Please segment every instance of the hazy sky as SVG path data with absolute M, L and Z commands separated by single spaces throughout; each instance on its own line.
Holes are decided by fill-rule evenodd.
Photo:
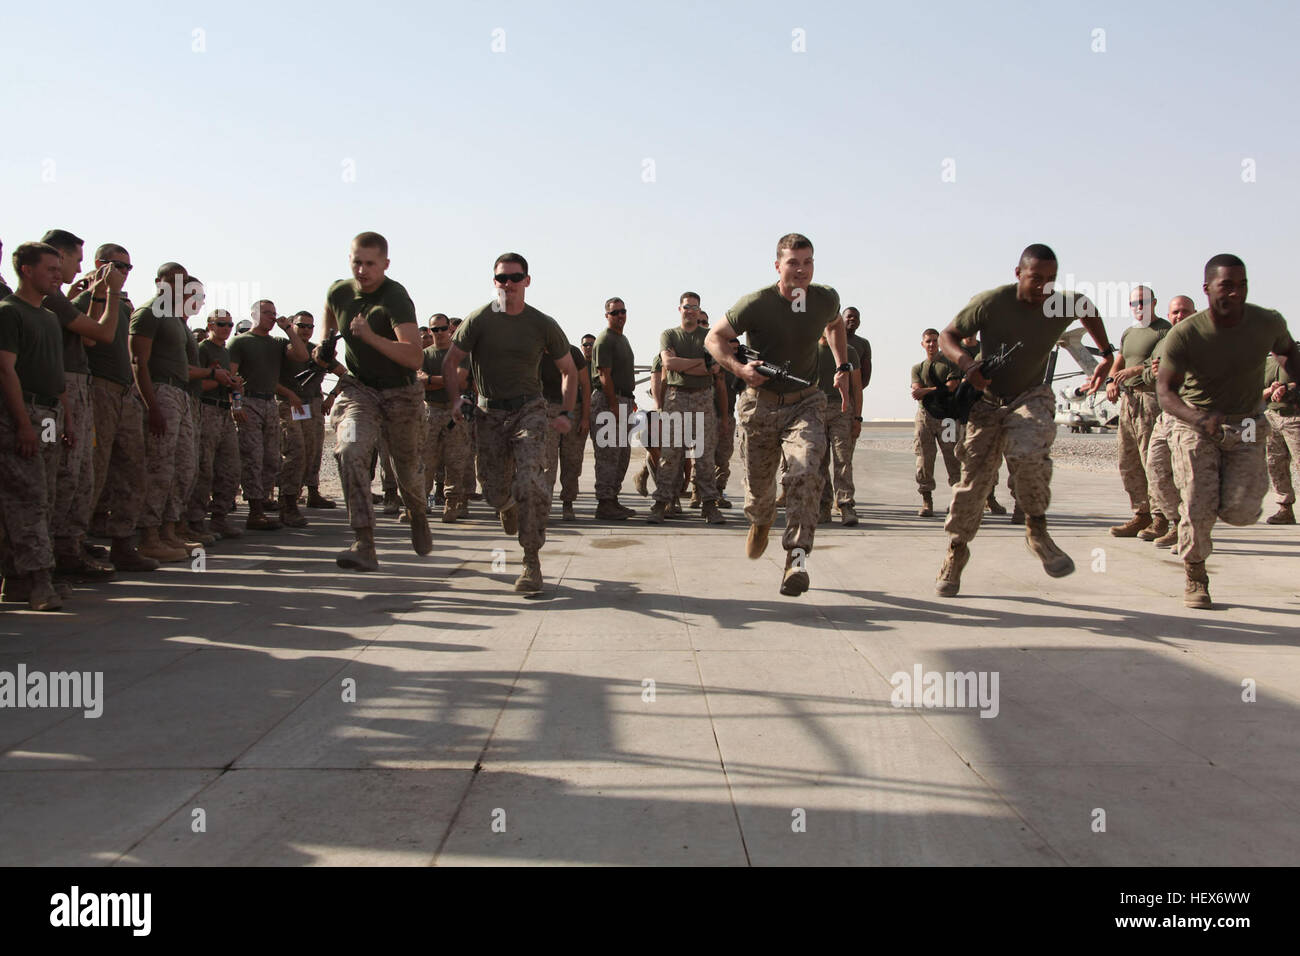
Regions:
M 176 258 L 221 294 L 274 298 L 281 311 L 320 310 L 330 281 L 346 276 L 349 238 L 369 228 L 388 236 L 393 276 L 410 291 L 422 320 L 437 310 L 461 316 L 492 297 L 491 262 L 501 251 L 521 251 L 531 262 L 530 302 L 557 319 L 572 339 L 603 326 L 603 299 L 618 294 L 629 304 L 628 333 L 640 362 L 648 362 L 683 290 L 696 290 L 716 318 L 745 293 L 772 282 L 775 239 L 792 230 L 816 243 L 816 278 L 862 310 L 877 369 L 864 403 L 867 417 L 909 417 L 908 375 L 924 326 L 945 324 L 975 292 L 1009 281 L 1020 248 L 1037 240 L 1056 248 L 1063 284 L 1096 295 L 1113 337 L 1127 325 L 1127 284 L 1148 281 L 1164 309 L 1173 293 L 1191 293 L 1202 308 L 1201 266 L 1213 253 L 1233 251 L 1248 263 L 1252 300 L 1296 319 L 1293 258 L 1300 197 L 1296 96 L 1300 91 L 1300 6 L 1292 3 L 941 4 L 773 3 L 229 3 L 7 4 L 0 39 L 0 74 L 7 131 L 0 161 L 1 272 L 13 284 L 9 251 L 53 226 L 128 247 L 138 267 L 126 289 L 138 303 L 150 295 L 153 268 Z

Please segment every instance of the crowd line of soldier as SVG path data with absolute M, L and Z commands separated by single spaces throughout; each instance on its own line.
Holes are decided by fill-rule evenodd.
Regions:
M 732 451 L 738 445 L 744 473 L 747 556 L 763 555 L 778 506 L 785 508 L 781 594 L 806 592 L 815 528 L 837 511 L 844 526 L 858 524 L 852 464 L 871 367 L 871 344 L 856 334 L 862 317 L 828 286 L 813 284 L 813 243 L 797 233 L 778 240 L 775 283 L 742 298 L 712 326 L 694 291 L 679 295 L 677 323 L 662 332 L 651 366 L 652 411 L 639 410 L 626 302 L 615 296 L 604 302 L 606 328 L 573 347 L 557 322 L 525 301 L 531 278 L 525 257 L 508 252 L 493 262 L 493 298 L 460 321 L 438 312 L 422 328 L 406 289 L 389 276 L 388 242 L 376 232 L 360 233 L 349 246 L 350 276 L 329 286 L 319 331 L 309 311 L 281 317 L 268 299 L 254 304 L 247 330 L 235 335 L 231 314 L 214 309 L 196 335 L 188 327 L 204 306 L 202 282 L 177 262 L 164 263 L 155 274 L 156 295 L 136 309 L 122 292 L 133 263 L 122 245 L 102 244 L 82 276 L 83 240 L 61 229 L 12 253 L 19 289 L 0 293 L 0 597 L 44 611 L 60 608 L 69 578 L 151 571 L 241 531 L 232 517 L 240 488 L 247 504 L 246 531 L 306 526 L 300 507 L 333 508 L 318 486 L 327 415 L 354 542 L 335 559 L 344 570 L 375 571 L 375 504 L 408 524 L 415 553 L 432 551 L 431 514 L 453 524 L 481 497 L 524 553 L 516 591 L 542 590 L 540 558 L 558 480 L 563 521 L 572 521 L 586 443 L 592 442 L 598 520 L 624 521 L 638 514 L 620 501 L 633 450 L 628 424 L 700 423 L 687 434 L 649 445 L 632 487 L 653 501 L 644 519 L 653 525 L 681 515 L 684 492 L 709 525 L 724 525 Z M 1054 290 L 1057 265 L 1052 249 L 1038 243 L 1023 250 L 1012 283 L 975 296 L 947 327 L 923 332 L 924 360 L 912 368 L 919 516 L 933 516 L 934 465 L 941 452 L 954 493 L 944 527 L 950 540 L 935 590 L 954 597 L 984 512 L 1005 513 L 994 492 L 1004 460 L 1018 524 L 1049 575 L 1065 576 L 1075 567 L 1047 532 L 1056 401 L 1047 378 L 1048 357 L 1066 326 L 1080 320 L 1102 357 L 1085 390 L 1120 400 L 1120 468 L 1134 517 L 1110 532 L 1178 549 L 1186 567 L 1185 604 L 1210 607 L 1205 560 L 1215 519 L 1246 525 L 1258 519 L 1270 472 L 1280 497 L 1273 523 L 1294 523 L 1289 463 L 1300 451 L 1294 346 L 1281 315 L 1246 303 L 1245 266 L 1234 255 L 1215 256 L 1205 267 L 1206 311 L 1179 295 L 1162 321 L 1149 288 L 1134 289 L 1132 322 L 1115 349 L 1087 297 Z M 969 397 L 960 415 L 935 414 L 936 398 Z M 321 383 L 328 372 L 338 383 L 326 396 Z M 385 494 L 371 494 L 377 469 Z

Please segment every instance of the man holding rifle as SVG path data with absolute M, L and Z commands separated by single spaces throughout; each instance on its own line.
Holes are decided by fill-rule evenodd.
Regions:
M 940 334 L 940 348 L 949 361 L 955 363 L 971 387 L 982 393 L 970 408 L 962 452 L 962 479 L 955 489 L 945 528 L 951 540 L 935 586 L 939 596 L 954 596 L 959 592 L 961 572 L 970 557 L 968 543 L 976 534 L 1002 458 L 1005 453 L 1019 506 L 1024 509 L 1027 547 L 1040 558 L 1047 573 L 1055 578 L 1073 573 L 1074 563 L 1048 536 L 1045 515 L 1050 501 L 1051 449 L 1056 433 L 1054 395 L 1045 380 L 1048 358 L 1062 332 L 1077 318 L 1100 348 L 1103 357 L 1085 389 L 1090 395 L 1102 385 L 1112 366 L 1114 351 L 1095 307 L 1085 296 L 1053 290 L 1057 274 L 1057 257 L 1047 245 L 1032 244 L 1023 251 L 1015 271 L 1016 282 L 977 295 Z M 962 339 L 978 333 L 984 357 L 1002 352 L 1006 358 L 993 373 L 962 348 Z
M 835 289 L 813 284 L 813 244 L 806 236 L 791 233 L 778 240 L 776 266 L 779 282 L 742 298 L 707 334 L 706 347 L 723 368 L 733 373 L 748 386 L 735 405 L 741 457 L 745 469 L 746 515 L 751 522 L 746 553 L 753 560 L 763 555 L 775 513 L 776 472 L 783 459 L 787 525 L 782 541 L 787 554 L 780 592 L 786 596 L 799 596 L 810 586 L 805 557 L 811 549 L 819 513 L 822 459 L 827 445 L 824 419 L 827 397 L 816 384 L 819 340 L 824 332 L 836 366 L 834 385 L 840 394 L 842 411 L 852 409 L 846 333 Z M 739 360 L 734 343 L 742 333 L 762 359 Z M 789 374 L 762 375 L 760 366 L 776 373 L 783 365 Z

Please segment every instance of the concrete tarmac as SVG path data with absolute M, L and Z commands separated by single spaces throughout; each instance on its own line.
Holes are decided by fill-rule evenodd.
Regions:
M 412 553 L 406 526 L 381 518 L 379 573 L 343 573 L 332 559 L 350 540 L 344 509 L 305 512 L 312 526 L 219 542 L 198 560 L 75 590 L 60 614 L 38 614 L 0 605 L 0 673 L 103 672 L 102 715 L 88 719 L 78 707 L 0 707 L 0 863 L 7 865 L 667 864 L 1296 865 L 1300 860 L 1300 608 L 1296 527 L 1218 528 L 1209 567 L 1215 611 L 1183 609 L 1181 563 L 1147 543 L 1108 536 L 1127 513 L 1119 475 L 1056 469 L 1049 529 L 1078 565 L 1072 577 L 1049 579 L 1006 518 L 985 518 L 958 598 L 937 598 L 932 587 L 946 544 L 941 517 L 919 519 L 910 454 L 867 450 L 856 462 L 860 526 L 821 525 L 808 563 L 813 589 L 797 600 L 780 596 L 779 527 L 761 560 L 747 561 L 738 461 L 726 527 L 705 526 L 697 511 L 663 525 L 594 521 L 589 456 L 575 524 L 560 523 L 558 500 L 542 561 L 546 590 L 533 598 L 512 591 L 521 553 L 479 501 L 469 522 L 432 525 L 436 550 L 424 559 Z M 902 679 L 919 671 L 932 694 L 904 707 Z M 985 702 L 955 697 L 966 683 L 984 681 Z M 623 502 L 646 512 L 629 481 Z

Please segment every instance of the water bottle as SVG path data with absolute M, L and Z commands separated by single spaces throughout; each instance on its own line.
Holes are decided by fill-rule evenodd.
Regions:
M 242 410 L 242 393 L 236 390 L 231 392 L 231 411 L 238 411 Z

